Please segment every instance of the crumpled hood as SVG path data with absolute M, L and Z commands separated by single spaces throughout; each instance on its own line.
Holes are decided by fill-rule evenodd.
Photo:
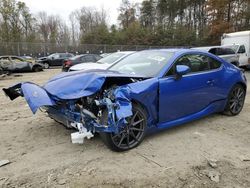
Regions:
M 110 64 L 96 63 L 83 63 L 75 65 L 70 68 L 71 71 L 85 70 L 96 69 L 100 69 L 105 70 L 111 66 Z
M 47 82 L 43 87 L 49 94 L 55 96 L 60 99 L 68 100 L 73 99 L 77 99 L 82 97 L 89 96 L 99 91 L 104 83 L 107 77 L 142 77 L 140 76 L 128 75 L 119 73 L 117 72 L 105 70 L 87 70 L 89 71 L 84 71 L 70 72 L 62 73 L 54 77 Z

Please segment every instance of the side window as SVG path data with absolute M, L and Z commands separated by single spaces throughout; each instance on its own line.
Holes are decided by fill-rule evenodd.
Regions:
M 17 62 L 18 63 L 19 62 L 23 62 L 23 60 L 17 57 L 11 57 L 11 60 Z
M 83 62 L 87 62 L 85 57 L 87 56 L 83 56 L 82 58 L 81 56 L 81 61 Z
M 0 60 L 7 61 L 9 61 L 9 57 L 1 57 Z
M 185 65 L 189 67 L 190 67 L 190 73 L 188 74 L 192 73 L 201 72 L 210 70 L 219 68 L 221 65 L 222 64 L 218 61 L 205 55 L 197 54 L 188 54 L 190 55 L 185 55 L 178 59 L 175 63 L 173 67 L 171 67 L 171 68 L 166 75 L 168 76 L 173 75 L 175 74 L 176 66 L 179 65 Z
M 97 61 L 101 59 L 102 57 L 98 55 L 94 55 L 96 60 Z
M 191 70 L 190 73 L 201 72 L 201 71 L 205 71 L 209 70 L 209 63 L 207 57 L 208 56 L 205 56 L 197 54 L 198 55 L 194 54 L 190 54 L 192 55 L 185 55 L 187 56 L 183 58 L 187 59 L 185 60 L 185 64 L 183 64 L 183 60 L 182 59 L 178 60 L 177 65 L 180 64 L 186 65 L 190 67 Z
M 86 55 L 85 58 L 86 62 L 95 62 L 95 58 L 91 55 Z
M 216 54 L 214 54 L 219 56 L 220 55 L 225 55 L 226 54 L 224 49 L 222 48 L 216 48 Z
M 60 53 L 59 58 L 65 58 L 66 56 L 66 54 L 61 54 Z
M 59 59 L 60 57 L 60 55 L 58 54 L 54 54 L 53 57 L 55 59 Z
M 231 49 L 229 48 L 224 48 L 224 54 L 227 55 L 231 55 L 236 53 Z
M 218 61 L 212 58 L 208 57 L 209 65 L 210 63 L 210 68 L 211 70 L 215 69 L 219 69 L 217 68 L 221 67 L 221 62 Z
M 238 51 L 238 53 L 245 53 L 246 52 L 245 47 L 244 45 L 241 45 Z
M 217 51 L 216 48 L 213 48 L 209 50 L 209 52 L 215 55 L 217 55 Z

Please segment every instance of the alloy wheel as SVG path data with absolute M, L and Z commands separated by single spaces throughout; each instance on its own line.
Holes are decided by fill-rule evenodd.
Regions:
M 121 133 L 116 134 L 112 133 L 111 136 L 111 138 L 113 142 L 117 147 L 125 150 L 133 147 L 138 144 L 141 140 L 144 134 L 146 122 L 146 120 L 143 115 L 139 110 L 135 110 L 137 111 L 133 111 L 133 116 L 128 120 L 128 124 L 124 127 L 122 129 L 120 132 Z

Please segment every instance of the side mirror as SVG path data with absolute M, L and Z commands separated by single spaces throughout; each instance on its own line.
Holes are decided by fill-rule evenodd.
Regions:
M 52 57 L 50 58 L 53 60 L 56 58 Z
M 190 72 L 190 67 L 189 67 L 185 65 L 177 65 L 176 68 L 176 72 L 177 78 L 179 78 L 186 74 Z

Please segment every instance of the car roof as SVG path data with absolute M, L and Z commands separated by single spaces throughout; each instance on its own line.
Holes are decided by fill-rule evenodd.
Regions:
M 176 52 L 181 53 L 189 52 L 200 51 L 198 50 L 186 48 L 167 48 L 163 49 L 154 49 L 142 50 L 145 51 L 160 51 L 165 52 L 178 53 Z

